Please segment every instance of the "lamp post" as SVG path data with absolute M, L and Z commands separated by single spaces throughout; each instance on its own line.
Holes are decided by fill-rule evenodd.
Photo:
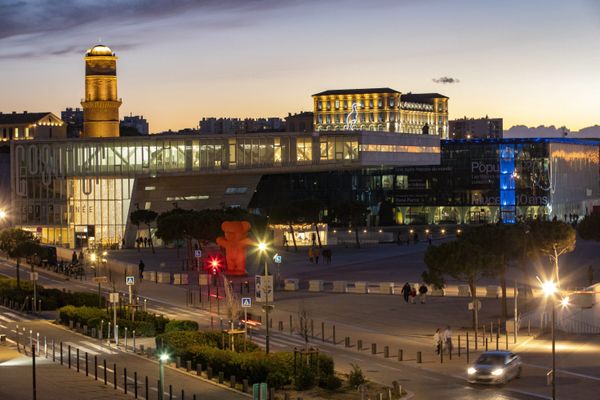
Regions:
M 258 248 L 264 259 L 264 280 L 263 284 L 265 296 L 265 303 L 264 308 L 266 316 L 266 334 L 265 339 L 266 349 L 266 353 L 269 354 L 270 348 L 270 337 L 269 314 L 271 306 L 269 304 L 269 296 L 268 273 L 268 265 L 266 253 L 267 249 L 267 244 L 263 242 L 258 243 Z
M 546 298 L 551 298 L 551 305 L 552 309 L 551 318 L 551 329 L 552 351 L 552 369 L 551 373 L 552 391 L 552 399 L 555 400 L 556 398 L 556 380 L 555 374 L 556 370 L 555 366 L 556 362 L 555 339 L 555 310 L 556 306 L 555 295 L 557 291 L 556 283 L 552 281 L 547 281 L 542 283 L 542 289 Z
M 159 399 L 161 400 L 163 399 L 164 391 L 164 362 L 167 362 L 169 358 L 169 354 L 163 353 L 159 356 L 159 386 L 158 390 L 159 392 Z

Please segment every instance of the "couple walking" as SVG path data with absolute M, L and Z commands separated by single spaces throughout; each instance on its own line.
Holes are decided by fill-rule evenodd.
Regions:
M 442 351 L 447 350 L 450 355 L 452 352 L 453 347 L 452 340 L 452 333 L 449 325 L 444 331 L 445 332 L 440 332 L 439 328 L 437 329 L 433 337 L 434 345 L 436 350 L 436 354 L 440 354 Z
M 410 302 L 412 304 L 416 304 L 417 290 L 413 287 L 407 282 L 406 282 L 401 291 L 402 295 L 406 303 Z M 424 304 L 426 300 L 426 296 L 428 289 L 425 284 L 421 284 L 418 289 L 418 295 L 420 299 L 420 304 Z

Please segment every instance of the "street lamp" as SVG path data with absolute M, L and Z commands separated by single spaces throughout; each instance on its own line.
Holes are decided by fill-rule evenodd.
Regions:
M 552 314 L 551 315 L 551 329 L 552 351 L 552 369 L 551 373 L 552 383 L 552 399 L 555 400 L 556 398 L 556 378 L 555 374 L 556 370 L 555 365 L 556 358 L 555 341 L 555 314 L 556 302 L 555 295 L 557 292 L 557 286 L 555 282 L 551 281 L 546 281 L 542 283 L 542 289 L 546 298 L 550 297 L 551 299 Z M 568 304 L 568 298 L 566 298 L 567 302 Z
M 1 220 L 5 219 L 7 215 L 6 211 L 2 210 L 0 210 L 0 220 Z
M 269 354 L 270 348 L 270 333 L 269 314 L 271 306 L 269 304 L 269 296 L 268 273 L 268 265 L 266 252 L 268 248 L 267 244 L 264 242 L 259 242 L 258 247 L 259 252 L 263 255 L 264 261 L 264 280 L 263 284 L 265 296 L 265 303 L 264 307 L 266 318 L 266 334 L 265 339 L 266 349 L 266 353 Z
M 164 389 L 164 363 L 168 361 L 170 356 L 166 353 L 162 353 L 159 357 L 159 386 L 158 390 L 159 392 L 159 399 L 161 400 L 163 399 Z

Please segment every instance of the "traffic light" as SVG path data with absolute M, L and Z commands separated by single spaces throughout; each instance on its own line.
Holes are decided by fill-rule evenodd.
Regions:
M 223 266 L 223 264 L 222 259 L 218 256 L 212 256 L 207 260 L 207 264 L 206 268 L 211 275 L 216 276 L 220 271 Z

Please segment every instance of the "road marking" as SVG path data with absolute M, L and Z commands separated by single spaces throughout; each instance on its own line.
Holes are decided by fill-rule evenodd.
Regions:
M 390 370 L 399 371 L 403 372 L 402 371 L 401 369 L 378 363 L 373 364 Z M 441 381 L 441 379 L 420 374 L 420 377 L 423 378 L 434 381 Z
M 562 369 L 556 369 L 556 371 L 561 373 L 575 376 L 587 379 L 598 381 L 600 381 L 600 377 L 593 376 L 577 373 Z M 534 368 L 546 370 L 547 371 L 551 369 L 548 367 L 533 364 L 523 363 L 523 365 Z
M 91 347 L 100 351 L 107 354 L 113 354 L 111 355 L 118 354 L 118 353 L 100 345 L 98 345 L 88 341 L 82 341 L 81 343 Z
M 17 321 L 7 318 L 0 314 L 0 320 L 2 320 L 8 323 L 10 323 L 17 322 Z

